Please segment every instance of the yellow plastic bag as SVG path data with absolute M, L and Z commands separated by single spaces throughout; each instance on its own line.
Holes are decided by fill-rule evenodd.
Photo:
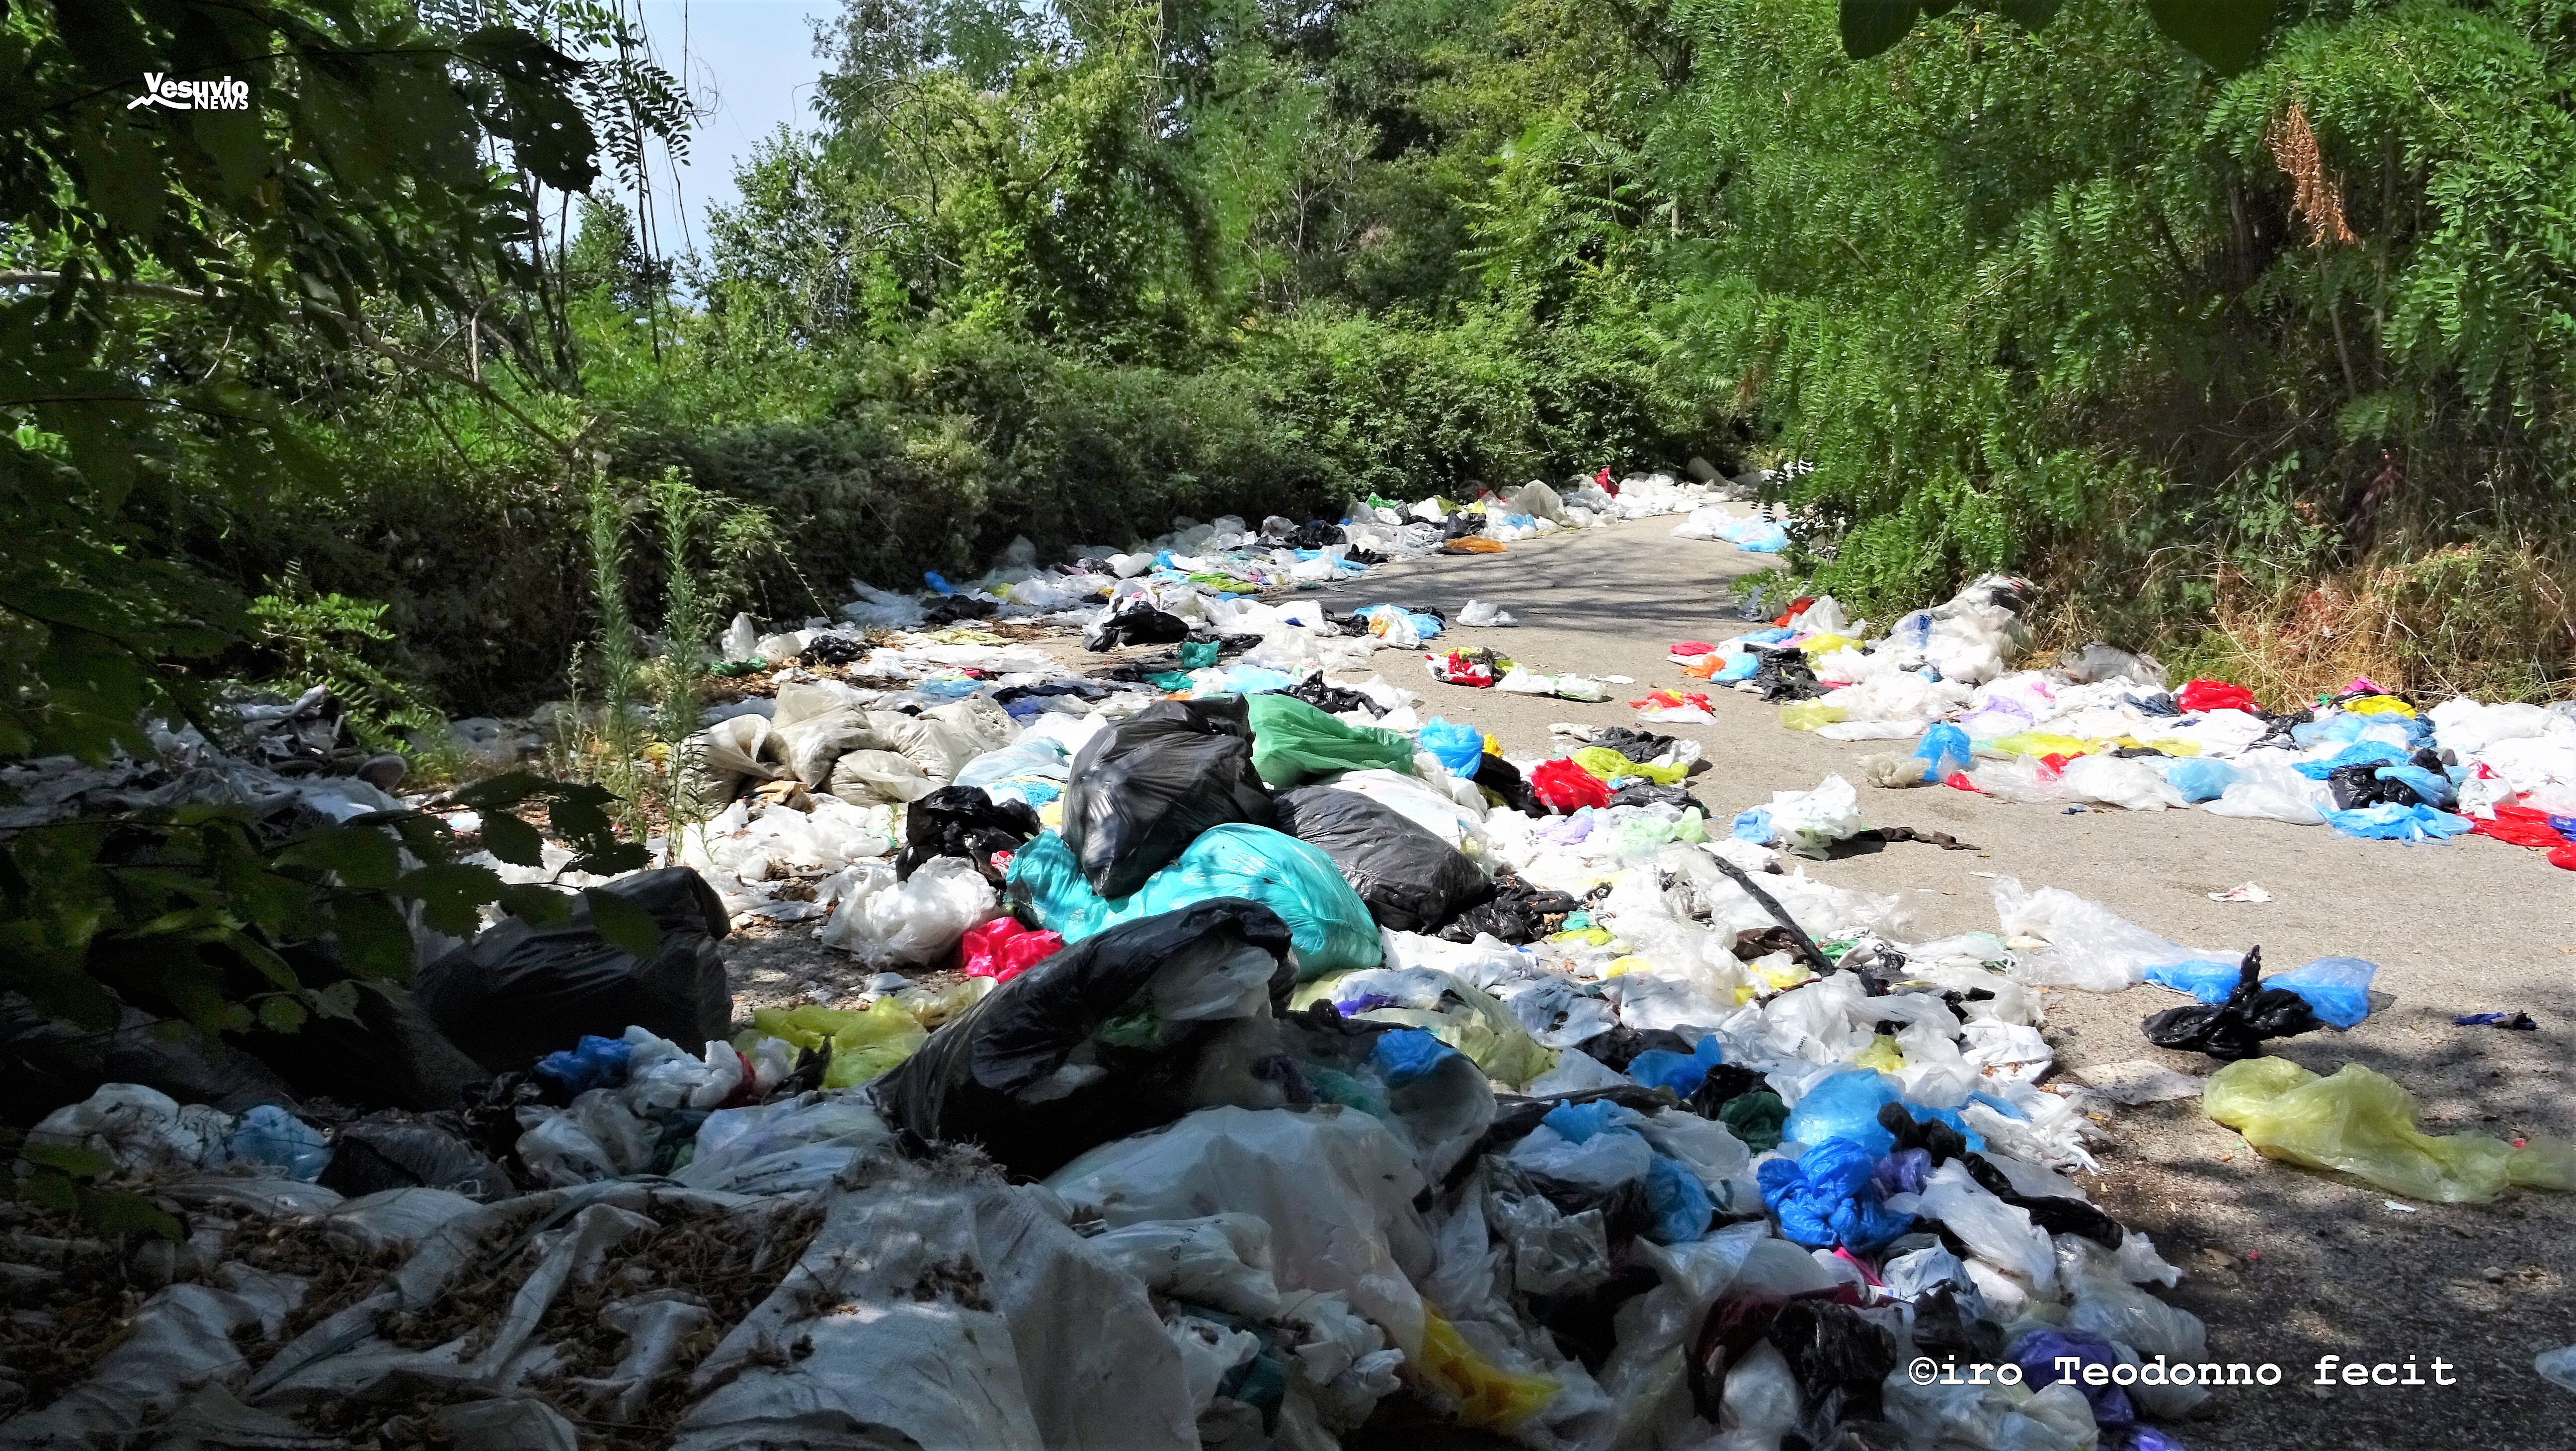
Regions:
M 1604 782 L 1621 777 L 1642 777 L 1658 785 L 1676 784 L 1687 776 L 1687 767 L 1679 764 L 1660 766 L 1636 762 L 1610 748 L 1594 746 L 1577 749 L 1569 756 L 1577 765 Z
M 2383 694 L 2363 697 L 2342 703 L 2342 709 L 2352 713 L 2368 715 L 2396 715 L 2413 718 L 2418 712 L 2410 704 L 2396 697 Z
M 2040 757 L 2050 755 L 2073 757 L 2091 753 L 2094 743 L 2059 734 L 2025 731 L 2004 736 L 1993 743 L 1993 749 L 2008 755 Z
M 1784 706 L 1779 721 L 1786 728 L 1803 731 L 1814 731 L 1826 725 L 1839 723 L 1848 718 L 1848 709 L 1841 706 L 1830 706 L 1817 701 L 1805 701 Z
M 1552 1376 L 1507 1373 L 1480 1355 L 1450 1322 L 1426 1305 L 1422 1356 L 1416 1364 L 1423 1380 L 1458 1404 L 1459 1425 L 1506 1431 L 1524 1422 L 1556 1396 L 1560 1386 Z
M 2485 1202 L 2512 1185 L 2562 1191 L 2576 1190 L 2576 1145 L 2534 1139 L 2521 1149 L 2484 1135 L 2429 1136 L 2416 1128 L 2417 1105 L 2403 1086 L 2357 1063 L 2323 1079 L 2287 1059 L 2262 1057 L 2229 1064 L 2210 1076 L 2203 1094 L 2204 1111 L 2214 1120 L 2237 1130 L 2264 1156 L 2348 1173 L 2390 1192 L 2437 1203 Z
M 1837 650 L 1856 648 L 1863 642 L 1854 637 L 1835 633 L 1825 633 L 1808 637 L 1798 643 L 1798 648 L 1804 653 L 1812 657 L 1830 653 Z
M 864 1011 L 837 1010 L 810 1005 L 788 1010 L 765 1008 L 753 1012 L 754 1034 L 778 1037 L 809 1051 L 820 1048 L 827 1040 L 832 1046 L 832 1056 L 823 1081 L 824 1087 L 837 1089 L 861 1086 L 904 1062 L 928 1040 L 929 1032 L 911 1012 L 891 997 L 884 997 Z
M 1895 1073 L 1906 1067 L 1906 1061 L 1893 1035 L 1881 1033 L 1873 1037 L 1870 1046 L 1849 1060 L 1853 1064 L 1887 1073 Z
M 1655 965 L 1645 956 L 1630 954 L 1615 958 L 1604 968 L 1602 976 L 1606 978 L 1618 976 L 1633 972 L 1650 969 Z

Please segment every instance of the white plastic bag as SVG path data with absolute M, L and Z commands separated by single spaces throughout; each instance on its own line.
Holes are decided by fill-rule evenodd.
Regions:
M 2084 802 L 2117 806 L 2132 810 L 2161 810 L 2188 805 L 2178 789 L 2172 786 L 2144 759 L 2088 754 L 2066 763 L 2059 780 L 2068 799 Z
M 1815 789 L 1804 791 L 1775 792 L 1770 808 L 1772 823 L 1783 848 L 1796 854 L 1822 860 L 1832 844 L 1858 833 L 1863 828 L 1854 787 L 1841 775 L 1829 775 Z
M 1492 604 L 1471 599 L 1460 611 L 1457 623 L 1466 627 L 1514 627 L 1518 622 L 1507 612 Z
M 2142 981 L 2148 967 L 2200 960 L 2233 961 L 2242 954 L 2202 951 L 2181 946 L 2115 915 L 2102 905 L 2058 888 L 2024 889 L 2016 878 L 1999 878 L 1992 892 L 2006 939 L 2034 940 L 2029 947 L 2017 941 L 2012 976 L 2025 984 L 2076 987 L 2099 992 L 2116 992 Z
M 1430 1242 L 1413 1200 L 1424 1187 L 1410 1148 L 1379 1120 L 1336 1106 L 1298 1112 L 1227 1106 L 1200 1110 L 1165 1128 L 1091 1149 L 1048 1178 L 1045 1184 L 1078 1210 L 1095 1210 L 1112 1227 L 1225 1212 L 1249 1214 L 1269 1224 L 1274 1274 L 1283 1288 L 1338 1291 L 1411 1356 L 1422 1348 L 1423 1306 L 1411 1277 L 1430 1270 Z
M 997 895 L 991 884 L 965 858 L 941 857 L 921 865 L 908 881 L 896 882 L 892 865 L 873 861 L 817 934 L 825 944 L 856 955 L 864 965 L 879 969 L 932 963 L 954 950 L 965 931 L 1000 914 Z

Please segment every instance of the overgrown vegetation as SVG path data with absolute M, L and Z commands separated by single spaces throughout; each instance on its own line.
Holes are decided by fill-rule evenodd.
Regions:
M 2569 360 L 2576 355 L 2576 5 L 2567 0 L 2342 0 L 2262 6 L 1826 4 L 1826 0 L 1270 0 L 1055 5 L 854 0 L 818 38 L 824 125 L 766 142 L 740 168 L 741 203 L 707 218 L 705 256 L 674 257 L 644 226 L 652 140 L 679 132 L 682 103 L 601 12 L 541 6 L 512 13 L 528 34 L 603 62 L 586 73 L 422 13 L 280 10 L 332 36 L 420 34 L 488 136 L 526 135 L 534 80 L 553 75 L 613 170 L 577 204 L 540 186 L 553 153 L 506 146 L 440 210 L 389 211 L 372 270 L 281 241 L 301 290 L 209 240 L 180 247 L 93 197 L 73 110 L 154 151 L 202 217 L 241 208 L 216 159 L 252 165 L 253 138 L 70 98 L 87 72 L 41 4 L 5 22 L 50 97 L 11 114 L 47 160 L 11 193 L 10 267 L 118 281 L 14 289 L 23 326 L 86 329 L 37 350 L 150 376 L 146 461 L 121 487 L 79 405 L 16 406 L 15 468 L 77 479 L 122 536 L 58 529 L 69 547 L 141 567 L 87 636 L 18 622 L 14 661 L 128 639 L 204 678 L 282 673 L 237 605 L 300 569 L 311 598 L 382 610 L 382 641 L 340 629 L 345 654 L 453 712 L 508 712 L 557 696 L 578 641 L 594 702 L 622 667 L 600 633 L 617 612 L 701 636 L 733 606 L 786 618 L 829 607 L 853 576 L 888 585 L 981 562 L 1022 532 L 1046 546 L 1128 542 L 1183 515 L 1306 513 L 1364 494 L 1456 494 L 1610 464 L 1800 458 L 1801 576 L 1881 618 L 1989 567 L 2042 576 L 2064 637 L 2099 633 L 2286 679 L 2325 656 L 2427 688 L 2547 694 L 2576 674 L 2568 585 Z M 263 193 L 245 238 L 306 208 L 385 209 L 300 104 L 291 65 L 262 81 L 258 156 L 317 156 L 309 193 Z M 61 660 L 35 718 L 122 716 L 144 687 Z M 627 510 L 618 597 L 592 577 L 594 475 Z M 709 503 L 676 552 L 654 492 L 671 469 Z M 185 389 L 198 376 L 256 399 L 260 418 Z M 2298 620 L 2359 610 L 2320 652 Z

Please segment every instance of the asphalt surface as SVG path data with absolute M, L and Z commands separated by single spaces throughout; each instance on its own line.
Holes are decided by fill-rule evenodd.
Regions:
M 1949 832 L 1980 852 L 1907 843 L 1802 869 L 1834 885 L 1905 895 L 1922 938 L 1995 928 L 1994 879 L 2067 888 L 2179 943 L 2231 953 L 2259 943 L 2272 971 L 2331 954 L 2376 961 L 2383 1002 L 2359 1028 L 2278 1042 L 2275 1052 L 2324 1074 L 2356 1060 L 2399 1081 L 2419 1098 L 2426 1132 L 2576 1137 L 2570 1024 L 2576 1024 L 2576 874 L 2550 867 L 2542 854 L 2477 837 L 2413 846 L 2195 810 L 2132 812 L 2005 804 L 1945 788 L 1873 789 L 1856 762 L 1891 743 L 1838 743 L 1780 727 L 1775 706 L 1720 688 L 1714 726 L 1650 726 L 1701 741 L 1709 769 L 1690 784 L 1720 817 L 1841 772 L 1858 787 L 1865 821 Z M 2576 1341 L 2576 1196 L 2515 1190 L 2488 1206 L 2410 1205 L 2356 1180 L 2267 1160 L 2202 1114 L 2197 1099 L 2118 1110 L 2105 1125 L 2091 1197 L 2153 1240 L 2188 1277 L 2169 1297 L 2208 1322 L 2213 1359 L 2281 1364 L 2280 1385 L 2218 1391 L 2206 1419 L 2175 1428 L 2196 1447 L 2452 1447 L 2466 1431 L 2490 1449 L 2576 1447 L 2576 1397 L 2534 1374 L 2533 1354 Z M 1512 629 L 1453 629 L 1440 644 L 1487 645 L 1541 672 L 1632 677 L 1598 705 L 1431 682 L 1411 653 L 1379 651 L 1376 668 L 1427 697 L 1421 711 L 1474 721 L 1516 755 L 1550 750 L 1549 723 L 1635 724 L 1629 700 L 1683 681 L 1666 657 L 1670 643 L 1742 632 L 1730 583 L 1770 564 L 1722 543 L 1673 538 L 1668 517 L 1530 541 L 1493 556 L 1446 556 L 1394 565 L 1321 593 L 1338 610 L 1387 600 L 1457 611 L 1472 598 L 1500 604 L 1521 622 Z M 2216 1064 L 2148 1045 L 2138 1021 L 2185 998 L 2145 985 L 2114 995 L 2051 991 L 2047 1031 L 2063 1074 L 2083 1065 L 2145 1059 L 2197 1076 Z M 2418 1360 L 2426 1386 L 2314 1386 L 2324 1354 L 2370 1363 Z M 2457 1013 L 2525 1010 L 2542 1024 L 2537 1033 L 2454 1027 Z M 2271 892 L 2268 904 L 2218 903 L 2207 896 L 2251 879 Z M 2437 1355 L 2456 1385 L 2430 1385 Z

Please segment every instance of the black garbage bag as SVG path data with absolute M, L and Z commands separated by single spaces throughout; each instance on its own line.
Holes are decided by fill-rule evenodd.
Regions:
M 2338 810 L 2354 810 L 2382 804 L 2409 806 L 2423 803 L 2420 795 L 2403 780 L 2381 778 L 2376 774 L 2385 762 L 2367 762 L 2335 769 L 2328 777 L 2329 790 Z
M 1481 534 L 1489 521 L 1484 513 L 1460 511 L 1448 515 L 1442 526 L 1442 540 L 1447 541 Z
M 1284 693 L 1334 715 L 1354 710 L 1364 710 L 1373 715 L 1385 715 L 1385 711 L 1367 696 L 1358 691 L 1336 686 L 1328 682 L 1321 670 L 1307 676 Z
M 1419 932 L 1437 926 L 1490 890 L 1484 872 L 1454 847 L 1394 809 L 1359 793 L 1328 786 L 1310 786 L 1286 792 L 1275 799 L 1279 829 L 1320 849 L 1329 856 L 1380 925 L 1396 931 Z
M 1209 827 L 1232 822 L 1273 825 L 1275 809 L 1252 764 L 1252 742 L 1246 702 L 1237 695 L 1187 701 L 1160 700 L 1093 737 L 1073 761 L 1064 798 L 1063 837 L 1095 892 L 1110 899 L 1130 895 Z
M 2266 988 L 2260 985 L 2260 946 L 2249 951 L 2241 964 L 2239 982 L 2226 1001 L 2216 1006 L 2196 1003 L 2155 1013 L 2142 1020 L 2145 1035 L 2155 1046 L 2203 1053 L 2230 1062 L 2260 1055 L 2263 1041 L 2303 1034 L 2323 1026 L 2306 1000 L 2288 989 Z
M 907 879 L 920 865 L 940 856 L 962 856 L 997 885 L 1003 880 L 1003 872 L 992 865 L 994 854 L 1015 851 L 1042 829 L 1034 809 L 1020 801 L 997 802 L 981 787 L 947 785 L 905 807 L 905 845 L 895 861 L 899 881 Z
M 413 995 L 439 1029 L 475 1060 L 495 1073 L 527 1068 L 546 1053 L 571 1046 L 584 1034 L 614 1037 L 637 1025 L 677 1043 L 692 1045 L 727 1036 L 732 1015 L 731 996 L 717 942 L 730 928 L 715 891 L 689 867 L 674 867 L 631 875 L 601 889 L 644 909 L 662 930 L 661 947 L 650 960 L 639 960 L 598 933 L 585 900 L 564 921 L 540 927 L 514 918 L 484 932 L 473 942 L 422 969 Z
M 1266 1014 L 1283 1013 L 1296 978 L 1287 958 L 1291 938 L 1286 924 L 1267 908 L 1245 899 L 1217 899 L 1123 924 L 1074 945 L 1013 978 L 938 1029 L 914 1055 L 879 1082 L 875 1100 L 890 1124 L 932 1143 L 975 1143 L 1016 1176 L 1042 1177 L 1092 1147 L 1175 1121 L 1189 1110 L 1188 1094 L 1206 1051 L 1233 1035 L 1244 1016 L 1169 1019 L 1155 1011 L 1156 1002 L 1223 999 L 1227 980 L 1265 972 Z
M 1095 624 L 1086 635 L 1084 647 L 1095 652 L 1129 645 L 1178 643 L 1190 637 L 1190 626 L 1178 617 L 1141 602 L 1136 602 L 1107 620 Z
M 517 1189 L 502 1167 L 454 1131 L 432 1122 L 405 1120 L 397 1115 L 362 1119 L 336 1129 L 333 1156 L 318 1182 L 350 1198 L 389 1189 L 421 1187 L 446 1189 L 483 1202 L 513 1196 Z
M 925 624 L 931 626 L 943 626 L 966 620 L 986 618 L 995 614 L 1000 607 L 997 601 L 960 593 L 943 597 L 925 611 Z
M 1285 542 L 1292 547 L 1299 549 L 1319 550 L 1328 546 L 1347 543 L 1347 534 L 1339 525 L 1318 519 L 1298 526 L 1287 534 Z
M 263 1103 L 298 1109 L 298 1097 L 290 1085 L 265 1063 L 240 1050 L 210 1055 L 200 1035 L 131 1007 L 122 1008 L 117 1026 L 103 1032 L 48 1017 L 24 997 L 15 993 L 0 995 L 0 1125 L 28 1129 L 57 1107 L 82 1101 L 106 1082 L 133 1082 L 164 1093 L 181 1103 L 203 1103 L 236 1114 Z
M 1826 1424 L 1848 1420 L 1875 1420 L 1881 1411 L 1880 1385 L 1898 1363 L 1898 1345 L 1890 1329 L 1858 1310 L 1817 1296 L 1790 1299 L 1772 1323 L 1767 1339 L 1781 1352 L 1805 1394 L 1806 1408 Z
M 1537 888 L 1508 871 L 1494 878 L 1494 892 L 1487 900 L 1466 909 L 1442 928 L 1438 935 L 1454 942 L 1472 942 L 1480 933 L 1490 934 L 1508 944 L 1521 945 L 1560 931 L 1564 916 L 1582 908 L 1582 901 L 1566 893 Z M 1487 756 L 1487 766 L 1499 758 Z
M 1546 804 L 1540 799 L 1519 768 L 1503 757 L 1488 753 L 1478 764 L 1474 784 L 1494 795 L 1512 809 L 1533 817 L 1552 814 Z
M 1699 810 L 1705 820 L 1709 815 L 1707 806 L 1682 787 L 1637 781 L 1612 793 L 1609 800 L 1611 806 L 1669 805 Z
M 1652 761 L 1676 742 L 1676 737 L 1642 731 L 1628 726 L 1614 725 L 1600 729 L 1588 744 L 1615 750 L 1632 762 Z
M 2023 1208 L 2046 1232 L 2076 1234 L 2116 1250 L 2125 1236 L 2125 1226 L 2093 1205 L 2072 1196 L 2033 1196 L 2020 1193 L 2007 1175 L 1980 1154 L 1970 1151 L 1961 1131 L 1939 1119 L 1917 1119 L 1901 1104 L 1882 1105 L 1877 1121 L 1894 1136 L 1894 1151 L 1925 1150 L 1931 1167 L 1956 1159 L 1979 1185 L 2006 1203 Z
M 1760 651 L 1760 662 L 1751 680 L 1765 702 L 1796 701 L 1811 699 L 1827 694 L 1827 688 L 1817 679 L 1802 652 L 1794 648 Z
M 316 1015 L 292 1033 L 252 1032 L 232 1039 L 239 1047 L 268 1064 L 302 1096 L 367 1108 L 390 1108 L 425 1112 L 457 1108 L 490 1074 L 442 1029 L 413 994 L 389 985 L 362 982 L 354 1004 L 355 1022 Z
M 864 640 L 842 635 L 826 633 L 816 636 L 797 657 L 797 663 L 809 667 L 821 665 L 843 665 L 851 663 L 865 654 L 867 648 Z

